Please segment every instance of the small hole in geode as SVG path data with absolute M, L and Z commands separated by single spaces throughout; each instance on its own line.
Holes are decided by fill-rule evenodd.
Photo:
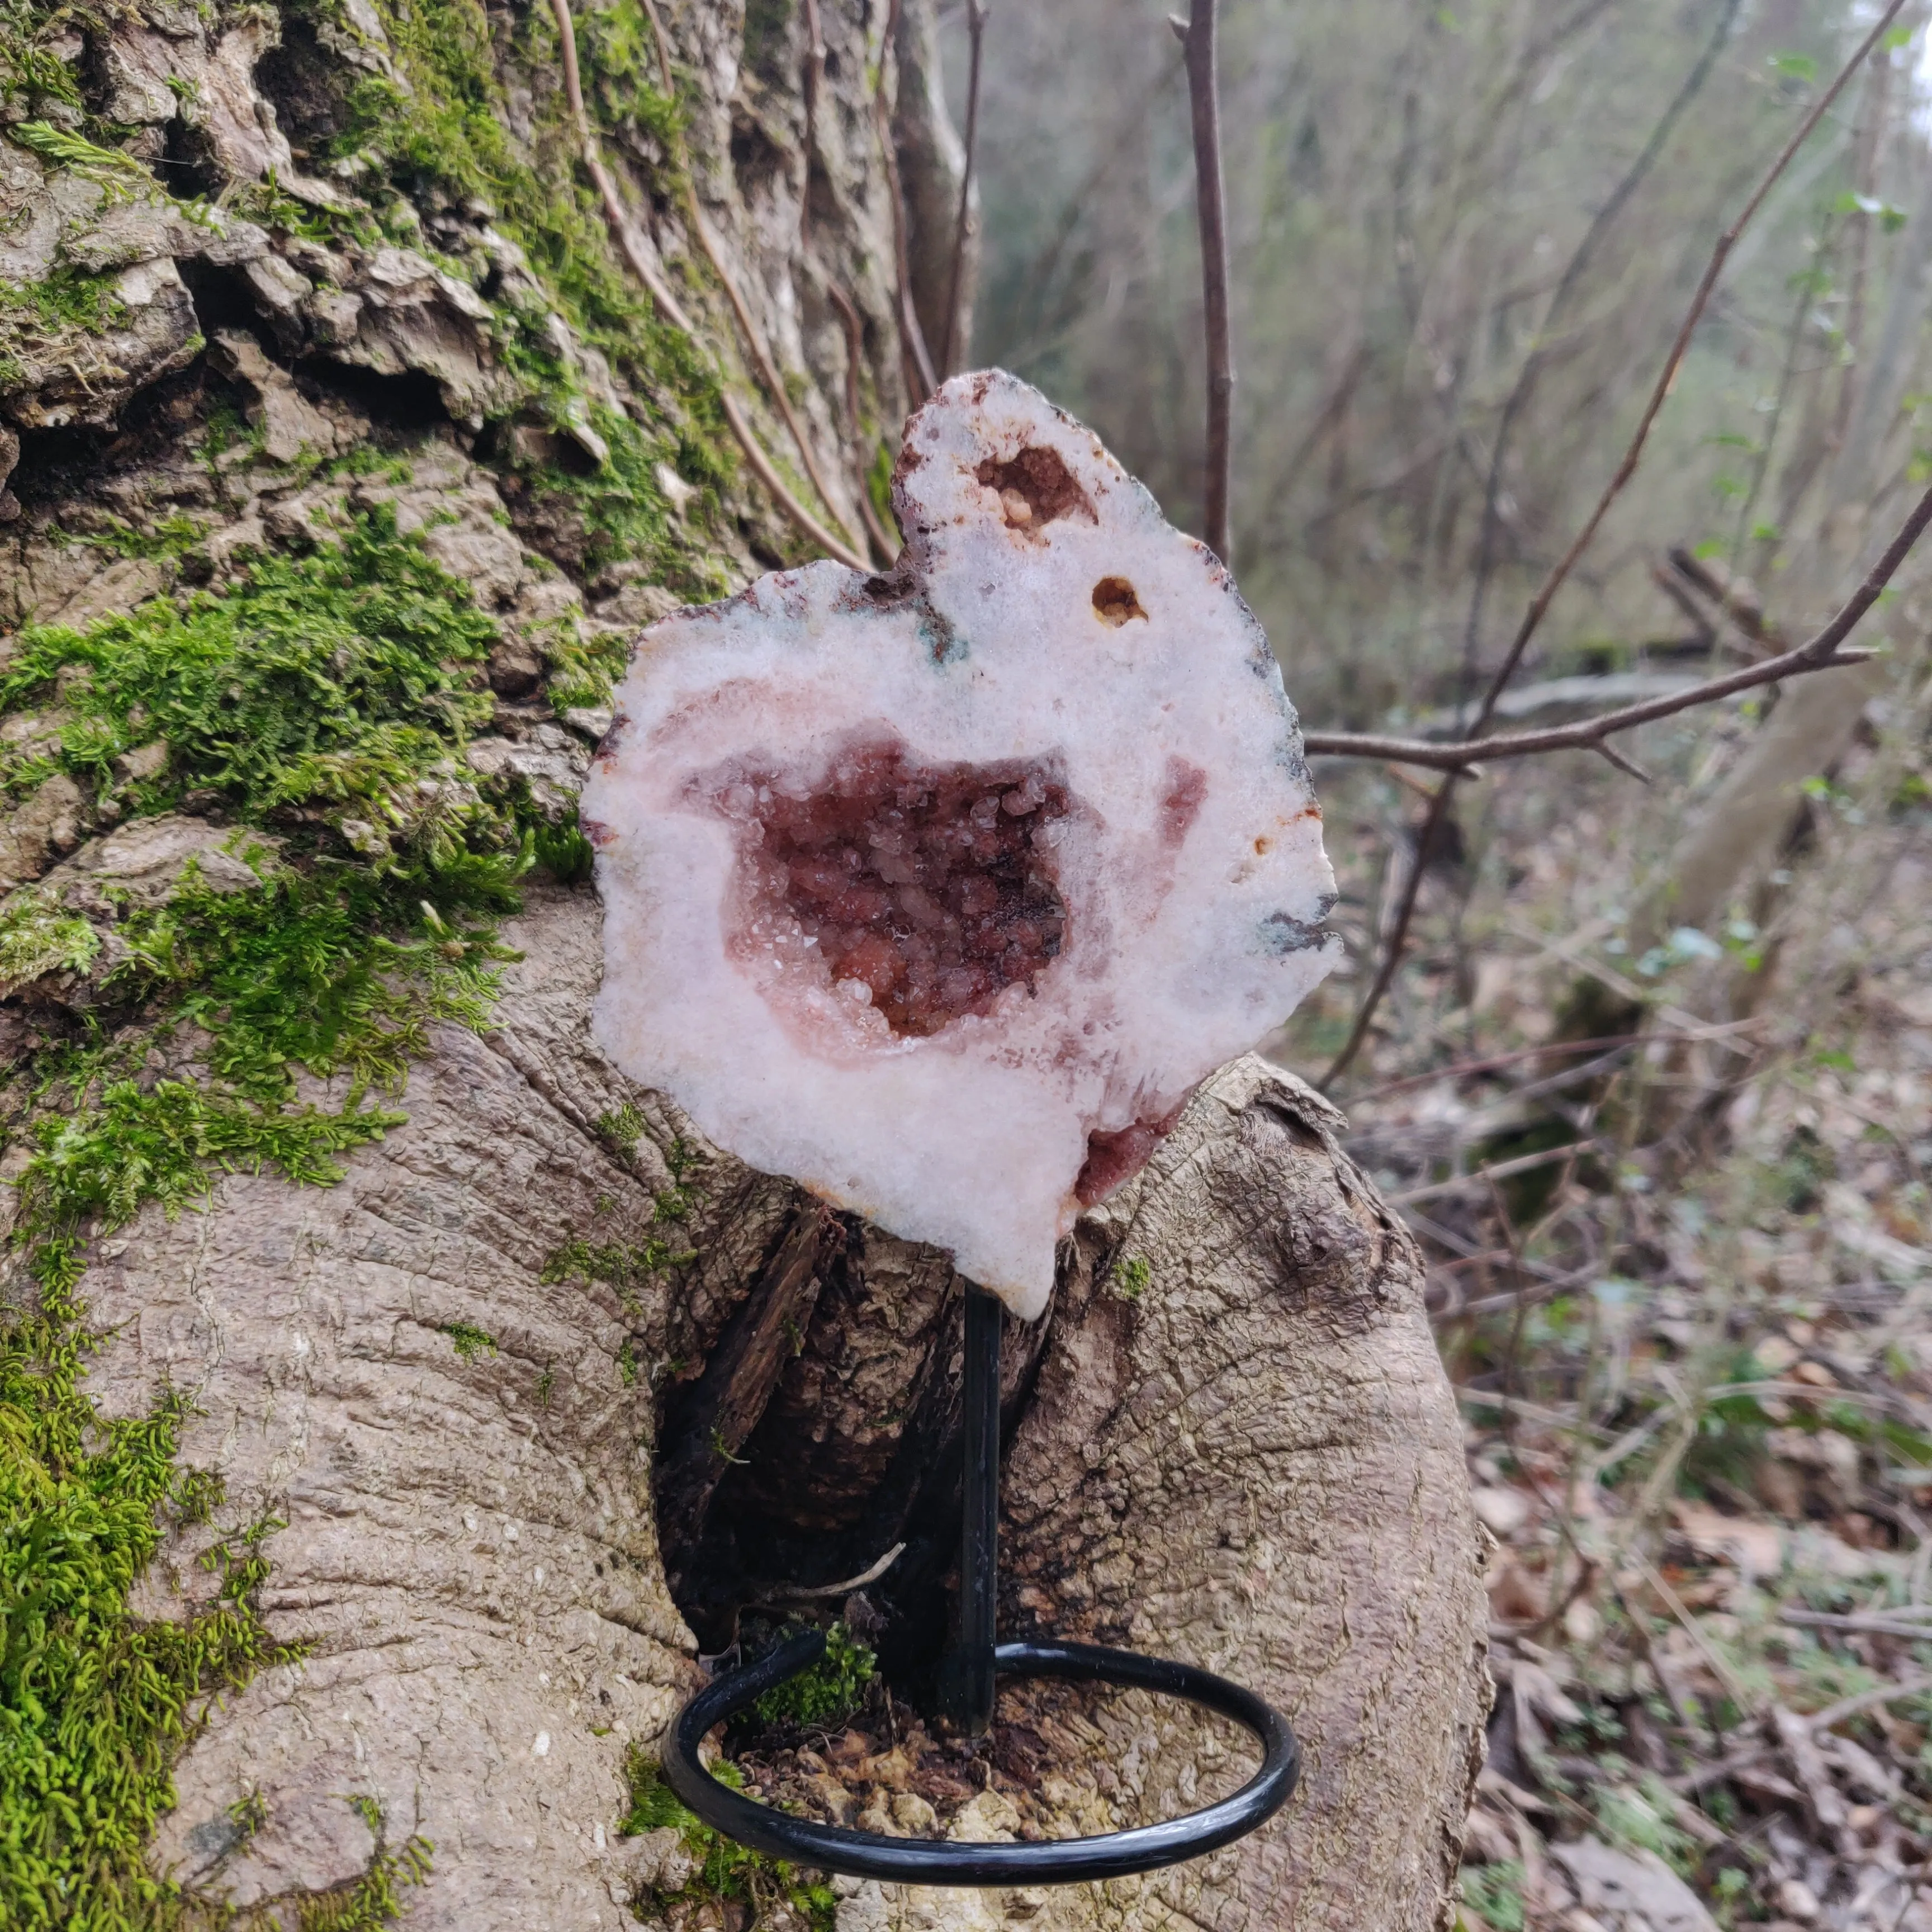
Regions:
M 1102 578 L 1094 586 L 1091 599 L 1096 614 L 1108 625 L 1118 628 L 1132 619 L 1147 620 L 1147 613 L 1140 604 L 1132 584 L 1123 577 L 1110 576 Z

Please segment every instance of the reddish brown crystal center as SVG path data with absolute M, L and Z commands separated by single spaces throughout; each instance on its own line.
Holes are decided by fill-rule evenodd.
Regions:
M 1055 884 L 1051 827 L 1070 810 L 1069 794 L 1047 765 L 1016 761 L 982 764 L 914 765 L 897 742 L 876 740 L 849 748 L 808 793 L 770 773 L 742 770 L 708 790 L 717 808 L 748 826 L 742 856 L 752 926 L 764 926 L 782 910 L 817 947 L 832 981 L 862 981 L 896 1034 L 927 1036 L 965 1015 L 986 1013 L 1007 987 L 1034 983 L 1062 947 L 1066 914 Z

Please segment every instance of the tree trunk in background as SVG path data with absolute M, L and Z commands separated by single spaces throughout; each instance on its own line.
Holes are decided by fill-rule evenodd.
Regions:
M 663 1100 L 629 1088 L 590 1042 L 599 912 L 568 830 L 610 666 L 644 621 L 801 553 L 718 431 L 722 381 L 802 498 L 806 469 L 719 279 L 735 281 L 846 524 L 905 409 L 895 218 L 881 118 L 895 130 L 913 303 L 937 341 L 958 178 L 938 85 L 933 0 L 905 0 L 896 62 L 882 4 L 818 4 L 826 60 L 807 128 L 804 9 L 658 2 L 680 103 L 665 112 L 646 20 L 614 6 L 577 22 L 592 119 L 643 244 L 698 320 L 694 346 L 620 307 L 627 284 L 578 163 L 547 10 L 485 20 L 456 1 L 390 16 L 355 0 L 268 23 L 259 6 L 214 23 L 172 10 L 42 38 L 73 76 L 0 142 L 0 274 L 29 293 L 0 308 L 0 455 L 22 445 L 1 550 L 7 622 L 68 626 L 0 644 L 72 663 L 8 699 L 9 811 L 0 843 L 8 1178 L 26 1178 L 8 1304 L 30 1318 L 61 1240 L 78 1244 L 88 1396 L 103 1420 L 142 1418 L 178 1394 L 178 1466 L 220 1478 L 218 1502 L 170 1509 L 117 1629 L 208 1615 L 225 1587 L 300 1655 L 193 1708 L 146 1858 L 191 1906 L 294 1928 L 392 1882 L 418 1932 L 734 1923 L 653 1835 L 623 1838 L 629 1756 L 656 1738 L 744 1604 L 855 1574 L 895 1542 L 908 1548 L 874 1593 L 886 1668 L 915 1686 L 944 1633 L 956 1493 L 959 1281 L 941 1255 L 890 1238 L 705 1147 Z M 1079 1226 L 1048 1317 L 1010 1334 L 1002 1628 L 1113 1640 L 1228 1672 L 1292 1714 L 1306 1760 L 1287 1816 L 1214 1858 L 1148 1880 L 1021 1895 L 840 1887 L 840 1932 L 928 1924 L 1402 1932 L 1444 1922 L 1487 1706 L 1482 1537 L 1468 1506 L 1460 1423 L 1424 1318 L 1415 1249 L 1336 1144 L 1336 1114 L 1298 1082 L 1246 1059 L 1208 1084 L 1145 1173 Z M 333 1185 L 298 1186 L 267 1142 L 195 1141 L 212 1193 L 185 1214 L 146 1148 L 116 1144 L 102 1087 L 47 1088 L 57 1052 L 101 1051 L 172 1116 L 217 1092 L 247 971 L 190 1011 L 178 998 L 277 880 L 459 879 L 487 820 L 537 856 L 515 914 L 464 917 L 508 947 L 487 1019 L 443 1008 L 413 1033 L 386 1136 L 344 1131 Z M 74 709 L 112 696 L 110 652 L 175 605 L 205 626 L 244 609 L 247 651 L 295 650 L 262 572 L 325 570 L 352 527 L 435 566 L 428 591 L 488 618 L 456 696 L 412 695 L 364 766 L 317 755 L 271 796 L 236 777 L 259 734 L 89 752 Z M 1187 1808 L 1234 1780 L 1226 1748 L 1183 1710 L 1126 1698 L 1068 1727 L 1044 1799 L 1080 1830 Z M 455 915 L 428 910 L 356 997 L 466 954 Z M 319 1046 L 289 1100 L 352 1122 L 363 1090 Z M 351 700 L 290 674 L 286 717 L 333 729 Z M 82 1127 L 107 1148 L 112 1186 L 77 1192 L 71 1149 Z M 224 208 L 166 200 L 153 171 Z M 401 650 L 422 598 L 376 641 Z M 162 693 L 120 719 L 138 736 Z M 233 1582 L 245 1546 L 266 1575 Z

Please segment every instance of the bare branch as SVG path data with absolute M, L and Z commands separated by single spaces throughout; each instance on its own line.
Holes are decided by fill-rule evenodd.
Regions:
M 1641 766 L 1606 742 L 1598 740 L 1592 742 L 1592 748 L 1616 769 L 1647 785 L 1653 782 L 1651 775 Z
M 1466 737 L 1474 740 L 1487 728 L 1498 701 L 1553 600 L 1638 466 L 1653 425 L 1672 386 L 1723 268 L 1739 237 L 1840 93 L 1888 31 L 1905 0 L 1890 0 L 1875 24 L 1794 132 L 1728 228 L 1720 236 L 1624 458 L 1583 526 L 1532 599 L 1507 654 L 1492 676 Z M 1472 760 L 1407 759 L 1403 752 L 1388 748 L 1403 741 L 1362 740 L 1381 748 L 1358 750 L 1356 742 L 1338 734 L 1327 740 L 1326 748 L 1340 755 L 1363 755 L 1436 765 L 1448 773 L 1434 796 L 1417 834 L 1417 859 L 1388 932 L 1376 973 L 1344 1043 L 1322 1078 L 1326 1089 L 1352 1064 L 1401 961 L 1418 899 L 1423 874 L 1420 855 L 1427 850 L 1449 810 L 1457 772 Z M 1595 720 L 1599 736 L 1629 725 Z M 1634 706 L 1646 715 L 1628 723 L 1670 713 Z M 1806 670 L 1824 668 L 1822 660 L 1798 667 Z M 1697 702 L 1726 694 L 1706 688 L 1706 697 Z M 1564 744 L 1538 745 L 1534 749 L 1563 748 Z M 1495 746 L 1519 740 L 1490 740 L 1491 756 Z M 1585 746 L 1595 742 L 1584 736 L 1573 742 Z M 1520 734 L 1523 741 L 1546 734 Z
M 878 564 L 889 568 L 902 546 L 887 530 L 872 500 L 864 460 L 868 440 L 860 399 L 859 373 L 864 361 L 863 326 L 854 301 L 835 276 L 827 271 L 823 278 L 825 291 L 841 316 L 847 340 L 848 356 L 844 388 L 848 431 L 858 458 L 856 494 L 860 512 Z
M 1679 544 L 1670 550 L 1670 561 L 1676 572 L 1712 602 L 1750 643 L 1764 650 L 1784 647 L 1785 640 L 1767 624 L 1763 610 L 1754 596 L 1745 596 L 1728 570 L 1721 579 L 1708 565 Z
M 1878 598 L 1932 520 L 1932 490 L 1926 492 L 1852 597 L 1815 636 L 1796 647 L 1696 684 L 1566 726 L 1442 744 L 1364 734 L 1307 734 L 1304 743 L 1310 754 L 1366 758 L 1460 772 L 1478 763 L 1580 748 L 1612 755 L 1605 741 L 1613 734 L 1757 687 L 1798 676 L 1869 661 L 1873 652 L 1842 647 L 1846 638 Z
M 1228 560 L 1233 374 L 1228 300 L 1228 274 L 1216 71 L 1216 0 L 1192 0 L 1190 20 L 1172 22 L 1184 49 L 1196 170 L 1198 214 L 1202 266 L 1208 394 L 1202 535 L 1208 548 L 1225 563 Z
M 760 328 L 756 323 L 693 194 L 689 198 L 688 212 L 692 226 L 710 265 L 722 286 L 752 357 L 763 386 L 786 425 L 814 488 L 840 526 L 848 550 L 850 545 L 832 494 L 820 466 L 810 439 L 799 418 Z
M 958 351 L 963 272 L 970 225 L 970 199 L 975 167 L 984 34 L 989 8 L 984 0 L 967 0 L 970 48 L 964 138 L 964 154 L 946 313 L 945 331 L 938 368 L 942 376 L 952 373 Z

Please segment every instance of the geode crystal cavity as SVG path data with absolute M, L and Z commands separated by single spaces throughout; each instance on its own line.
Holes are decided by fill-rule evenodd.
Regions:
M 893 491 L 907 548 L 891 574 L 868 578 L 829 562 L 766 577 L 724 604 L 680 612 L 643 634 L 583 802 L 607 912 L 597 1037 L 620 1067 L 673 1096 L 716 1143 L 899 1234 L 950 1248 L 960 1269 L 1030 1318 L 1047 1302 L 1058 1238 L 1148 1156 L 1202 1078 L 1285 1018 L 1336 957 L 1322 927 L 1333 884 L 1293 713 L 1264 635 L 1213 554 L 1174 529 L 1093 435 L 1015 378 L 997 371 L 956 377 L 908 422 Z

